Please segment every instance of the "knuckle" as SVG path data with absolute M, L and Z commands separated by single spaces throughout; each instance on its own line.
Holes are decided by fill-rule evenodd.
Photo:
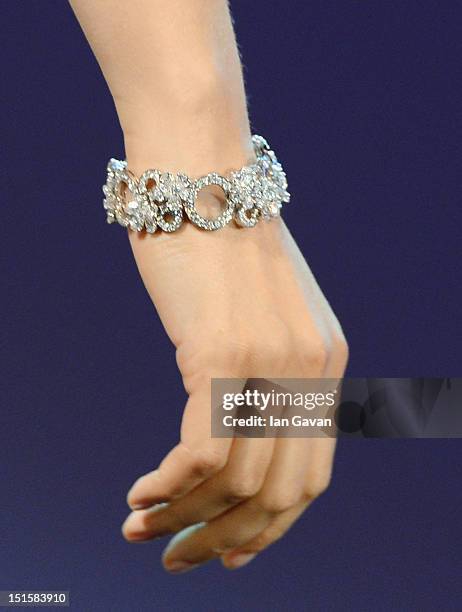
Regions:
M 328 348 L 324 341 L 319 338 L 312 339 L 303 341 L 300 351 L 304 369 L 311 374 L 317 374 L 322 372 L 327 365 L 329 354 Z
M 276 364 L 283 364 L 290 357 L 292 345 L 289 329 L 285 322 L 273 316 L 270 321 L 266 320 L 264 328 L 257 320 L 252 326 L 247 322 L 239 321 L 231 326 L 227 322 L 221 327 L 208 330 L 206 335 L 191 340 L 187 348 L 177 349 L 177 362 L 184 378 L 191 382 L 196 383 L 206 377 L 210 378 L 210 373 L 234 373 L 238 376 L 243 372 L 247 373 L 267 363 Z
M 258 367 L 264 365 L 269 364 L 273 367 L 284 364 L 290 354 L 290 335 L 289 330 L 285 322 L 276 317 L 265 318 L 265 324 L 263 328 L 257 321 L 253 329 L 249 330 L 242 340 L 246 347 L 247 365 Z
M 290 346 L 290 340 L 288 330 L 281 325 L 277 330 L 273 328 L 270 334 L 266 333 L 259 338 L 256 349 L 259 355 L 265 359 L 277 360 L 281 360 L 285 359 L 289 352 Z
M 259 483 L 255 477 L 245 477 L 241 479 L 229 482 L 225 487 L 224 495 L 227 503 L 234 505 L 255 496 L 259 488 Z
M 343 334 L 336 334 L 332 341 L 333 352 L 337 357 L 345 366 L 348 361 L 349 355 L 349 349 L 348 344 Z
M 252 348 L 253 342 L 248 338 L 240 338 L 232 337 L 225 343 L 226 345 L 219 356 L 220 363 L 224 365 L 234 372 L 238 373 L 246 369 L 252 360 Z
M 270 515 L 275 515 L 280 514 L 288 510 L 298 503 L 301 495 L 287 492 L 281 492 L 271 495 L 266 495 L 260 498 L 259 503 L 260 508 L 266 513 Z
M 304 491 L 304 497 L 305 501 L 310 501 L 319 497 L 327 490 L 330 484 L 330 477 L 323 477 L 325 476 L 313 479 L 305 486 Z
M 203 449 L 195 452 L 193 460 L 192 469 L 195 476 L 202 477 L 206 477 L 219 471 L 224 467 L 226 461 L 226 457 L 217 451 L 210 449 Z

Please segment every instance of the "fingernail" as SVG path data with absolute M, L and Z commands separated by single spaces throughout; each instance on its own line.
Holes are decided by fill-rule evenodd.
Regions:
M 180 573 L 188 571 L 192 569 L 199 564 L 195 564 L 185 561 L 178 560 L 174 561 L 168 562 L 165 566 L 168 571 L 174 573 Z
M 243 553 L 235 555 L 228 560 L 228 564 L 232 569 L 241 567 L 245 565 L 251 561 L 256 557 L 256 553 Z

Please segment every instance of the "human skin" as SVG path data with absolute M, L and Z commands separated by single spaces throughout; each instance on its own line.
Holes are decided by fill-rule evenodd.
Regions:
M 283 534 L 329 484 L 336 442 L 330 438 L 245 438 L 227 439 L 211 437 L 210 378 L 341 378 L 349 355 L 340 325 L 282 219 L 275 219 L 244 229 L 231 225 L 214 232 L 202 231 L 186 221 L 175 234 L 129 232 L 129 239 L 140 274 L 168 335 L 176 348 L 177 363 L 188 397 L 184 411 L 179 441 L 155 470 L 137 479 L 127 495 L 131 512 L 122 528 L 128 541 L 145 541 L 162 535 L 177 534 L 164 551 L 163 562 L 167 570 L 180 573 L 219 556 L 227 569 L 244 565 Z M 212 171 L 223 173 L 252 161 L 253 157 L 241 66 L 227 4 L 224 0 L 97 0 L 71 0 L 72 6 L 101 67 L 113 97 L 124 136 L 127 165 L 138 176 L 147 168 L 186 172 L 195 178 Z M 221 200 L 215 192 L 200 193 L 197 206 L 202 214 L 216 215 Z M 302 213 L 304 202 L 295 202 Z

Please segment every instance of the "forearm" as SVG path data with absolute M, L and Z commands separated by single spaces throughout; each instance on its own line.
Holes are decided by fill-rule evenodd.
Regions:
M 180 439 L 155 470 L 136 480 L 127 499 L 133 510 L 122 529 L 129 541 L 142 541 L 192 526 L 171 541 L 163 556 L 164 566 L 172 572 L 184 571 L 220 555 L 228 568 L 240 567 L 282 535 L 329 483 L 335 441 L 330 439 L 219 438 L 211 435 L 210 388 L 212 378 L 234 378 L 236 384 L 250 378 L 341 378 L 345 368 L 347 349 L 338 323 L 287 228 L 280 219 L 260 219 L 254 227 L 241 230 L 231 223 L 218 231 L 201 231 L 192 223 L 182 223 L 179 234 L 157 231 L 154 237 L 134 230 L 128 232 L 140 273 L 167 332 L 176 348 L 176 359 L 188 397 L 182 419 Z M 198 175 L 214 171 L 224 173 L 253 159 L 241 67 L 226 0 L 72 0 L 73 6 L 104 73 L 115 102 L 125 138 L 128 167 L 137 174 L 152 167 Z M 209 201 L 203 188 L 194 201 L 195 206 Z M 210 193 L 210 216 L 216 216 L 217 202 Z M 261 206 L 267 196 L 261 191 Z
M 241 66 L 226 0 L 120 0 L 71 0 L 71 4 L 100 65 L 113 97 L 124 136 L 127 160 L 131 169 L 137 174 L 150 167 L 186 172 L 194 176 L 213 171 L 223 172 L 245 164 L 253 157 Z

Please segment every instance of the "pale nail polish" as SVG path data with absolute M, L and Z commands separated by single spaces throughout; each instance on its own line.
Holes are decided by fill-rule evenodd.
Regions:
M 242 553 L 236 555 L 229 560 L 229 565 L 233 568 L 239 568 L 245 565 L 251 561 L 256 557 L 256 553 Z
M 175 573 L 179 573 L 187 571 L 194 568 L 198 564 L 194 564 L 186 561 L 176 560 L 178 561 L 172 561 L 167 564 L 166 565 L 166 569 L 171 572 Z

